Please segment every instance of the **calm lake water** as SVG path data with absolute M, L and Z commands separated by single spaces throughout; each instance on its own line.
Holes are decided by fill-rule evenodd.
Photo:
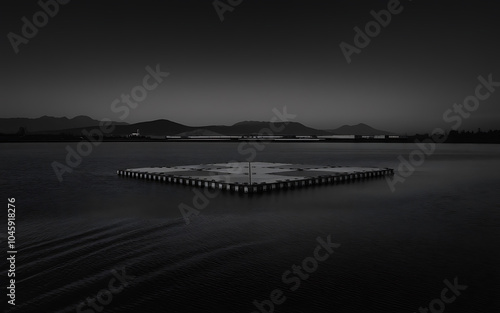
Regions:
M 70 174 L 64 174 L 64 182 L 59 182 L 51 166 L 52 161 L 64 162 L 66 143 L 24 143 L 19 144 L 0 144 L 0 184 L 4 202 L 10 197 L 16 197 L 17 237 L 17 298 L 15 307 L 6 306 L 7 297 L 3 296 L 1 307 L 7 307 L 6 312 L 98 312 L 89 305 L 102 289 L 108 289 L 114 270 L 119 272 L 124 268 L 129 278 L 125 287 L 114 293 L 102 292 L 96 305 L 104 312 L 259 312 L 253 301 L 269 300 L 272 290 L 281 289 L 285 298 L 283 303 L 274 306 L 274 312 L 414 312 L 440 296 L 447 280 L 468 286 L 453 302 L 445 305 L 445 312 L 497 312 L 500 308 L 500 175 L 500 145 L 444 144 L 392 193 L 384 178 L 256 195 L 218 194 L 187 226 L 179 210 L 180 203 L 192 204 L 193 188 L 117 177 L 116 170 L 127 168 L 221 162 L 245 159 L 238 152 L 236 143 L 102 143 Z M 350 166 L 398 167 L 398 155 L 407 156 L 416 146 L 412 144 L 270 143 L 259 153 L 254 161 Z M 321 261 L 296 290 L 282 280 L 282 274 L 314 254 L 318 237 L 328 238 L 340 245 L 328 259 Z M 1 257 L 1 277 L 6 277 L 7 261 Z M 6 214 L 0 224 L 5 235 Z M 2 237 L 2 250 L 7 247 Z M 436 313 L 441 308 L 434 302 Z

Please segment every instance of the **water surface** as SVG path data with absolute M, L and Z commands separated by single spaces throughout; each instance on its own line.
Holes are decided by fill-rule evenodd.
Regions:
M 246 160 L 238 152 L 237 143 L 102 143 L 70 174 L 65 174 L 63 183 L 58 181 L 51 166 L 52 161 L 64 162 L 66 143 L 0 144 L 0 184 L 4 198 L 16 196 L 18 226 L 17 305 L 6 312 L 77 312 L 76 306 L 106 287 L 113 276 L 110 270 L 124 268 L 134 279 L 104 307 L 104 312 L 252 312 L 257 310 L 251 302 L 268 300 L 272 290 L 278 288 L 284 291 L 287 301 L 275 307 L 275 312 L 414 312 L 440 296 L 444 279 L 457 280 L 468 287 L 453 303 L 445 305 L 448 312 L 494 312 L 499 308 L 500 280 L 498 247 L 500 242 L 500 147 L 496 145 L 443 144 L 392 193 L 384 178 L 256 195 L 218 194 L 187 226 L 179 211 L 179 203 L 192 204 L 194 194 L 191 187 L 122 178 L 116 175 L 116 169 Z M 398 155 L 407 156 L 416 146 L 412 144 L 270 143 L 259 153 L 254 161 L 398 168 Z M 294 291 L 280 279 L 283 273 L 313 254 L 318 236 L 328 237 L 342 245 Z

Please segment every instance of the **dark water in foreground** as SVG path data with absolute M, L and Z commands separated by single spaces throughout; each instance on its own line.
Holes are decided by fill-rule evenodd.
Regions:
M 415 312 L 441 296 L 445 279 L 469 286 L 451 303 L 445 305 L 444 312 L 499 312 L 500 306 L 500 175 L 500 145 L 443 145 L 410 177 L 392 193 L 384 179 L 380 179 L 249 196 L 221 193 L 187 226 L 178 210 L 179 203 L 191 204 L 194 193 L 190 187 L 119 178 L 115 173 L 116 169 L 161 165 L 193 164 L 242 160 L 235 143 L 104 143 L 93 151 L 72 174 L 66 174 L 62 183 L 58 181 L 50 165 L 52 161 L 64 162 L 66 143 L 50 144 L 0 144 L 0 184 L 5 207 L 9 196 L 17 198 L 17 306 L 7 307 L 7 297 L 3 295 L 0 308 L 6 307 L 6 312 L 99 312 L 86 304 L 77 310 L 78 304 L 92 299 L 113 280 L 116 294 L 101 292 L 100 312 L 252 312 L 258 310 L 251 302 L 268 300 L 273 289 L 281 289 L 287 300 L 274 307 L 274 312 Z M 416 147 L 412 144 L 283 144 L 273 143 L 258 154 L 257 161 L 389 167 L 397 168 L 399 154 L 406 156 Z M 326 238 L 340 245 L 330 257 L 317 266 L 294 292 L 289 289 L 295 284 L 282 282 L 283 273 L 314 254 L 318 237 Z M 111 271 L 121 272 L 122 267 L 130 277 L 126 287 L 117 289 L 120 284 Z M 2 279 L 7 277 L 4 251 L 0 261 Z M 1 219 L 2 235 L 6 233 L 6 210 Z M 440 312 L 439 301 L 434 301 L 434 312 Z M 2 238 L 2 252 L 7 247 Z

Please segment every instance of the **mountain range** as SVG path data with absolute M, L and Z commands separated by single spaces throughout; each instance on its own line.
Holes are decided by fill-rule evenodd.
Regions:
M 196 127 L 185 125 L 164 119 L 130 124 L 123 122 L 114 122 L 115 128 L 112 134 L 118 136 L 128 135 L 139 130 L 141 135 L 150 136 L 155 136 L 178 135 L 184 136 L 231 135 L 239 135 L 256 134 L 265 129 L 269 129 L 269 122 L 255 121 L 244 121 L 229 126 L 219 125 L 212 125 Z M 86 116 L 79 116 L 69 119 L 65 117 L 55 117 L 43 116 L 39 118 L 0 118 L 0 133 L 9 134 L 18 132 L 21 127 L 25 128 L 28 133 L 47 134 L 57 134 L 61 133 L 79 135 L 83 129 L 91 129 L 99 126 L 99 121 Z M 365 124 L 349 125 L 345 125 L 335 129 L 323 130 L 312 128 L 304 125 L 298 122 L 278 122 L 274 123 L 275 129 L 282 129 L 278 134 L 283 135 L 390 135 L 390 132 L 375 129 Z

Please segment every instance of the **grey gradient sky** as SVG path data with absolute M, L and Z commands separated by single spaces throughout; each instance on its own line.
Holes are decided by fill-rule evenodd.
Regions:
M 111 111 L 110 106 L 113 100 L 142 82 L 146 66 L 160 64 L 161 69 L 172 74 L 135 109 L 131 110 L 127 122 L 137 122 L 162 118 L 194 126 L 213 124 L 229 125 L 244 120 L 270 120 L 273 107 L 287 106 L 289 112 L 297 114 L 296 120 L 312 127 L 332 129 L 347 124 L 366 123 L 376 128 L 397 132 L 429 132 L 435 127 L 445 127 L 442 117 L 444 111 L 474 92 L 478 76 L 491 74 L 500 82 L 500 28 L 499 11 L 493 1 L 401 1 L 403 9 L 360 54 L 352 56 L 352 64 L 347 63 L 339 47 L 341 40 L 353 45 L 354 27 L 364 28 L 365 24 L 373 19 L 369 11 L 385 9 L 389 1 L 345 1 L 245 0 L 220 22 L 211 0 L 166 1 L 73 1 L 61 7 L 57 15 L 15 54 L 7 37 L 8 32 L 21 34 L 22 16 L 30 18 L 40 9 L 36 1 L 5 1 L 0 18 L 0 26 L 4 35 L 1 45 L 2 93 L 0 117 L 23 117 L 87 115 L 96 119 L 107 118 L 118 120 L 120 115 Z M 463 123 L 463 129 L 487 129 L 500 128 L 500 90 L 486 101 Z

